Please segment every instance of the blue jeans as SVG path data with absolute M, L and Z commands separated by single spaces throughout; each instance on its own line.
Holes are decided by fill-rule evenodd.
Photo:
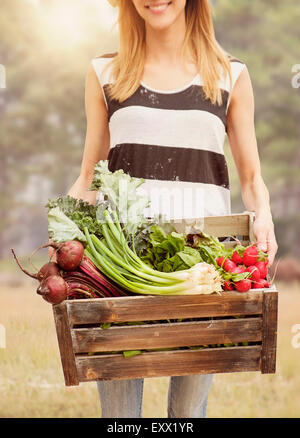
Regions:
M 209 392 L 213 377 L 213 374 L 202 375 L 176 376 L 170 377 L 170 381 L 168 393 L 168 418 L 205 418 Z M 97 384 L 101 403 L 102 413 L 102 418 L 142 418 L 142 403 L 144 379 L 139 379 L 103 381 L 98 381 Z

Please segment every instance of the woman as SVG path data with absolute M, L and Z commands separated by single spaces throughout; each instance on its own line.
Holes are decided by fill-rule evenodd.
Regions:
M 144 188 L 157 208 L 155 213 L 164 207 L 157 200 L 160 190 L 178 188 L 171 214 L 173 218 L 186 213 L 173 207 L 178 205 L 178 194 L 188 190 L 193 192 L 189 205 L 195 208 L 191 215 L 219 215 L 231 213 L 228 173 L 223 151 L 224 138 L 227 134 L 240 179 L 243 200 L 247 210 L 255 212 L 254 234 L 261 249 L 267 251 L 272 265 L 277 249 L 268 191 L 262 179 L 254 125 L 254 107 L 252 86 L 246 66 L 223 51 L 215 40 L 210 8 L 208 0 L 110 0 L 119 10 L 120 48 L 118 53 L 93 59 L 86 78 L 86 104 L 87 126 L 85 146 L 80 176 L 70 190 L 69 195 L 95 203 L 97 194 L 88 191 L 93 175 L 94 166 L 101 159 L 109 159 L 110 170 L 123 169 L 133 176 L 145 178 Z M 205 417 L 208 395 L 213 375 L 196 375 L 194 376 L 171 377 L 168 396 L 168 417 Z M 143 379 L 98 382 L 102 408 L 102 417 L 141 417 Z

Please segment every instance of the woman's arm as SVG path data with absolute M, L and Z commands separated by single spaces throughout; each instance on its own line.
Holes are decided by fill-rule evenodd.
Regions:
M 107 159 L 110 139 L 109 137 L 108 118 L 107 110 L 102 91 L 98 79 L 92 66 L 90 65 L 86 78 L 85 95 L 85 106 L 87 125 L 85 143 L 80 175 L 70 189 L 68 195 L 78 199 L 82 199 L 92 204 L 96 203 L 96 196 L 97 192 L 92 191 L 88 191 L 93 178 L 94 170 L 95 165 L 101 160 Z
M 255 212 L 254 233 L 258 243 L 259 248 L 268 253 L 270 266 L 273 263 L 278 247 L 275 236 L 271 210 L 269 193 L 261 175 L 261 168 L 255 131 L 254 114 L 254 99 L 251 81 L 247 68 L 245 68 L 237 81 L 233 90 L 227 116 L 227 132 L 230 145 L 239 176 L 243 201 L 247 210 Z
M 67 194 L 77 199 L 81 199 L 95 205 L 97 193 L 96 191 L 88 191 L 93 179 L 95 165 L 101 160 L 105 160 L 108 156 L 110 137 L 109 139 L 108 117 L 107 110 L 102 91 L 99 82 L 92 66 L 90 66 L 87 73 L 85 88 L 85 106 L 87 125 L 84 150 L 80 174 L 75 182 L 70 189 Z M 49 248 L 49 255 L 52 261 L 56 261 L 56 257 L 52 248 Z

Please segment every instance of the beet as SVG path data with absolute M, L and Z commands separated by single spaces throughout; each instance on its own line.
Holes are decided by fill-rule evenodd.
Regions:
M 76 269 L 80 264 L 84 254 L 84 247 L 81 242 L 74 240 L 72 241 L 68 241 L 62 244 L 57 251 L 57 262 L 60 267 L 65 271 L 72 271 Z
M 62 270 L 67 271 L 73 271 L 78 268 L 82 260 L 84 253 L 84 247 L 82 243 L 76 240 L 68 241 L 62 243 L 52 242 L 41 246 L 34 251 L 35 252 L 42 248 L 51 247 L 55 250 L 56 258 L 57 263 Z
M 51 275 L 60 275 L 60 269 L 57 263 L 53 262 L 49 262 L 42 266 L 37 275 L 37 279 L 40 281 L 41 281 L 45 278 Z
M 27 270 L 23 268 L 16 255 L 13 249 L 11 249 L 11 250 L 16 261 L 20 269 L 27 275 L 39 281 L 41 281 L 48 276 L 53 275 L 60 275 L 60 270 L 58 264 L 54 262 L 49 262 L 42 266 L 42 267 L 38 272 L 37 274 L 28 272 Z
M 46 301 L 54 305 L 59 304 L 67 298 L 68 292 L 68 285 L 61 276 L 57 275 L 50 275 L 43 280 L 37 290 L 37 293 L 43 297 Z

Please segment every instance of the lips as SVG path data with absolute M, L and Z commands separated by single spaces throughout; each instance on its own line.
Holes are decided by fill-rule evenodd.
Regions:
M 170 1 L 168 2 L 162 2 L 150 4 L 145 6 L 145 7 L 153 12 L 159 13 L 165 11 L 172 2 Z

